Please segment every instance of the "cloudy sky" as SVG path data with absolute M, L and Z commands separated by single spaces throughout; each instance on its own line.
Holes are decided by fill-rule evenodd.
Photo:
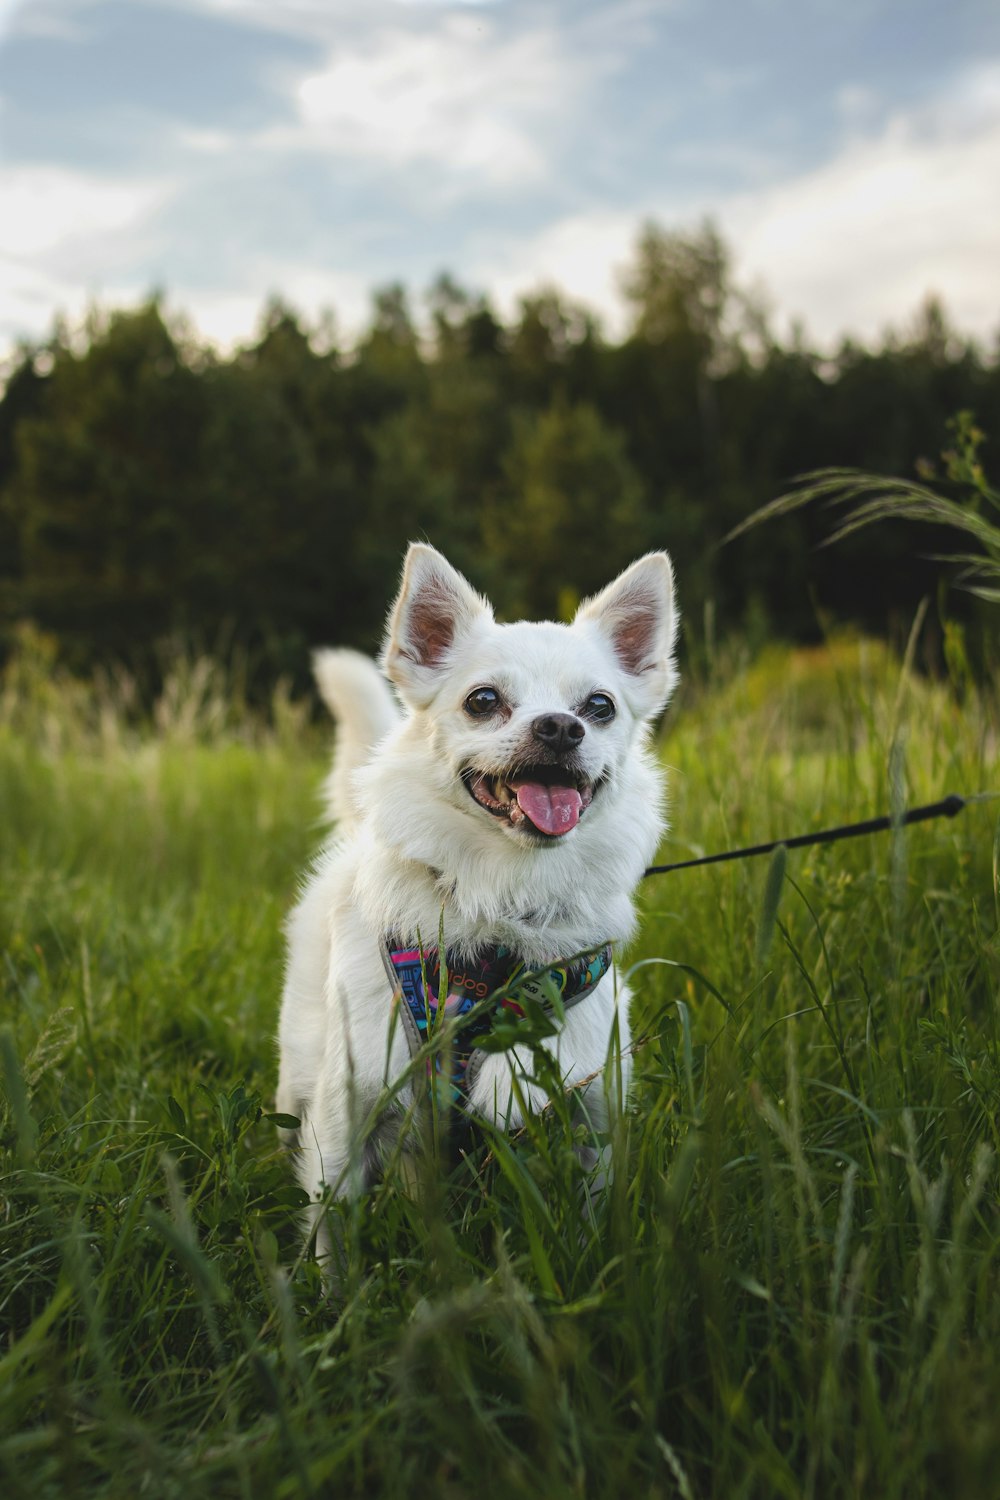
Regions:
M 992 0 L 501 0 L 0 0 L 0 353 L 17 339 L 45 336 L 57 311 L 76 318 L 93 298 L 121 306 L 159 286 L 205 335 L 227 346 L 252 333 L 265 297 L 277 292 L 311 316 L 330 306 L 345 333 L 362 325 L 372 287 L 398 278 L 419 293 L 444 268 L 509 312 L 519 293 L 553 281 L 600 311 L 610 332 L 621 324 L 618 273 L 644 217 L 688 228 L 710 213 L 729 240 L 742 281 L 766 288 L 780 332 L 798 317 L 815 341 L 905 326 L 927 291 L 940 293 L 957 325 L 987 341 L 1000 330 L 1000 5 Z

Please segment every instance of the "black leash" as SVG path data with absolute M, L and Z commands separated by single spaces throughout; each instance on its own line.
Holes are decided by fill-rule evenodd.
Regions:
M 669 864 L 650 867 L 645 870 L 644 875 L 651 876 L 694 867 L 767 854 L 782 846 L 788 849 L 825 844 L 870 834 L 941 817 L 954 817 L 970 803 L 998 795 L 994 793 L 985 793 L 966 798 L 955 793 L 935 803 L 915 808 L 897 818 L 883 816 L 818 832 Z

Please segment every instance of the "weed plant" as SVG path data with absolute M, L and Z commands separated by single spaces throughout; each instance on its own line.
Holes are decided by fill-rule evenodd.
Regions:
M 442 1137 L 406 1178 L 394 1169 L 354 1207 L 335 1206 L 346 1262 L 340 1286 L 327 1294 L 299 1239 L 300 1194 L 271 1122 L 284 915 L 318 834 L 317 809 L 327 738 L 286 695 L 266 723 L 234 710 L 224 673 L 190 662 L 169 680 L 151 730 L 139 724 L 122 677 L 84 686 L 59 677 L 38 640 L 26 640 L 0 695 L 3 1104 L 0 1126 L 0 1487 L 4 1496 L 309 1496 L 672 1497 L 993 1497 L 1000 1494 L 1000 1296 L 997 804 L 974 805 L 955 820 L 771 860 L 691 871 L 646 882 L 641 938 L 619 961 L 634 991 L 635 1085 L 610 1134 L 613 1176 L 603 1192 L 588 1192 L 571 1101 L 560 1099 L 512 1140 L 479 1132 L 457 1156 Z M 919 679 L 880 646 L 847 640 L 811 654 L 776 652 L 686 694 L 664 732 L 674 824 L 662 860 L 820 827 L 1000 782 L 995 695 Z

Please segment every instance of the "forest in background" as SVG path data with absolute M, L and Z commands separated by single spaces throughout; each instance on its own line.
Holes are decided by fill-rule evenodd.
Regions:
M 259 337 L 227 358 L 210 351 L 155 296 L 135 310 L 94 310 L 81 330 L 58 325 L 44 346 L 23 347 L 9 364 L 0 410 L 0 650 L 8 650 L 24 620 L 54 637 L 61 660 L 75 671 L 121 660 L 152 682 L 167 640 L 218 653 L 244 652 L 252 683 L 264 689 L 283 673 L 302 683 L 311 646 L 332 641 L 375 649 L 407 539 L 431 539 L 493 599 L 502 617 L 562 615 L 641 551 L 665 545 L 674 558 L 690 649 L 710 634 L 809 641 L 839 622 L 882 634 L 904 633 L 921 597 L 939 592 L 950 573 L 933 532 L 890 523 L 821 549 L 831 517 L 812 507 L 720 546 L 729 531 L 806 471 L 831 464 L 931 480 L 947 491 L 940 460 L 955 414 L 969 410 L 986 436 L 985 466 L 993 471 L 1000 424 L 1000 345 L 986 352 L 950 329 L 942 306 L 929 298 L 905 332 L 887 333 L 875 349 L 845 341 L 832 356 L 775 336 L 760 302 L 733 283 L 730 252 L 710 225 L 686 234 L 646 225 L 622 278 L 630 319 L 620 340 L 605 338 L 594 318 L 553 288 L 523 299 L 515 317 L 504 323 L 489 303 L 442 274 L 416 313 L 401 285 L 375 292 L 370 325 L 352 347 L 340 347 L 331 319 L 312 327 L 277 299 L 264 312 Z M 953 590 L 947 612 L 975 623 L 979 604 Z

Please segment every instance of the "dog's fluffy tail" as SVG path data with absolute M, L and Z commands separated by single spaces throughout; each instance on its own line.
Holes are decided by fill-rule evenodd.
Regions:
M 372 749 L 398 721 L 399 713 L 390 688 L 371 658 L 350 649 L 321 649 L 313 654 L 313 671 L 321 696 L 337 722 L 337 735 L 332 768 L 324 784 L 323 793 L 329 816 L 343 828 L 349 828 L 357 818 L 352 775 L 369 759 Z

